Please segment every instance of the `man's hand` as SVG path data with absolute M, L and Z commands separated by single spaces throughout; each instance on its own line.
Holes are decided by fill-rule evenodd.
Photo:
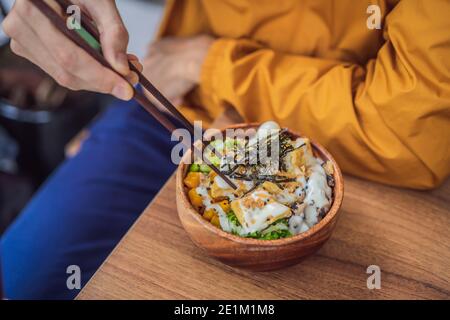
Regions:
M 133 90 L 130 84 L 112 71 L 104 67 L 56 29 L 44 15 L 27 0 L 16 0 L 13 8 L 3 23 L 4 32 L 12 38 L 11 47 L 13 52 L 31 61 L 40 67 L 57 81 L 62 86 L 75 90 L 89 90 L 113 95 L 120 99 L 127 100 L 132 98 Z M 114 69 L 124 76 L 132 83 L 137 83 L 137 75 L 129 70 L 128 63 L 128 58 L 140 69 L 141 67 L 136 57 L 127 55 L 128 35 L 117 9 L 114 0 L 77 0 L 72 3 L 79 5 L 93 18 L 101 34 L 101 43 L 104 56 Z M 58 7 L 53 0 L 45 0 L 50 6 L 57 9 Z
M 196 86 L 200 80 L 201 68 L 209 48 L 213 42 L 213 38 L 204 35 L 188 38 L 164 38 L 150 45 L 148 54 L 143 62 L 144 70 L 144 74 L 173 104 L 177 105 L 181 103 L 183 96 Z M 154 99 L 147 93 L 150 99 L 154 102 Z

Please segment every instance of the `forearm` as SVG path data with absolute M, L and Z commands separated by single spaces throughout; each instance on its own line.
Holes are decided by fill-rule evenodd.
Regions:
M 445 106 L 446 100 L 438 99 L 422 84 L 413 85 L 404 66 L 392 67 L 391 47 L 387 46 L 379 60 L 370 60 L 366 66 L 281 53 L 262 47 L 252 42 L 222 39 L 215 43 L 209 53 L 204 65 L 202 84 L 204 91 L 208 91 L 218 103 L 231 104 L 248 121 L 261 121 L 273 119 L 321 142 L 334 154 L 345 171 L 360 176 L 385 183 L 418 188 L 428 188 L 439 184 L 448 173 L 441 159 L 448 159 L 448 155 L 441 148 L 449 145 L 441 131 L 446 130 L 445 117 L 434 116 L 432 122 L 419 120 L 421 116 Z M 421 107 L 425 101 L 428 108 Z M 411 137 L 417 130 L 416 137 Z

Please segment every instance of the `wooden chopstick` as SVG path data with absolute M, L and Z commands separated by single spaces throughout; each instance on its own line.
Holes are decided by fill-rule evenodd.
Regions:
M 123 78 L 106 60 L 101 53 L 93 48 L 85 42 L 83 38 L 76 32 L 67 28 L 65 21 L 46 3 L 41 0 L 30 0 L 54 25 L 57 29 L 79 46 L 97 61 Z M 141 85 L 155 97 L 168 111 L 173 117 L 183 124 L 183 125 L 194 137 L 194 126 L 184 116 L 131 62 L 129 64 L 132 71 L 137 73 Z M 168 118 L 146 98 L 144 94 L 134 89 L 133 98 L 148 112 L 168 130 L 172 133 L 176 128 Z M 82 19 L 82 26 L 88 32 L 100 43 L 100 36 L 96 27 L 92 24 L 91 19 L 86 13 L 82 13 L 89 19 Z M 238 187 L 223 173 L 214 165 L 211 163 L 207 157 L 203 157 L 206 164 L 228 184 L 234 189 Z M 71 1 L 63 0 L 55 0 L 63 9 L 65 13 L 68 6 L 72 5 Z M 206 146 L 206 143 L 202 140 L 203 145 Z M 196 148 L 194 145 L 192 145 L 195 150 Z

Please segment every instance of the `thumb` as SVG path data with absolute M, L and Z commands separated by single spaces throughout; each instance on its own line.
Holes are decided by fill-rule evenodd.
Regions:
M 107 0 L 87 0 L 81 1 L 97 25 L 100 35 L 100 40 L 102 47 L 103 55 L 116 71 L 125 76 L 129 75 L 130 71 L 128 63 L 127 50 L 129 40 L 129 36 L 116 6 L 115 1 Z

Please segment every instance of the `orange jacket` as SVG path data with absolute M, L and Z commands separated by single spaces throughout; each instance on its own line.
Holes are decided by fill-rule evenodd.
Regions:
M 203 66 L 201 83 L 194 93 L 190 94 L 182 111 L 192 118 L 211 119 L 221 113 L 225 105 L 233 106 L 246 121 L 262 121 L 274 119 L 284 126 L 291 127 L 320 142 L 334 155 L 344 172 L 387 184 L 422 189 L 436 187 L 450 174 L 450 18 L 450 0 L 363 1 L 358 0 L 178 0 L 168 2 L 166 15 L 161 28 L 161 36 L 189 36 L 206 33 L 217 38 L 209 52 Z M 380 30 L 368 28 L 367 21 L 373 15 L 367 11 L 369 4 L 377 4 L 381 10 L 382 23 Z

